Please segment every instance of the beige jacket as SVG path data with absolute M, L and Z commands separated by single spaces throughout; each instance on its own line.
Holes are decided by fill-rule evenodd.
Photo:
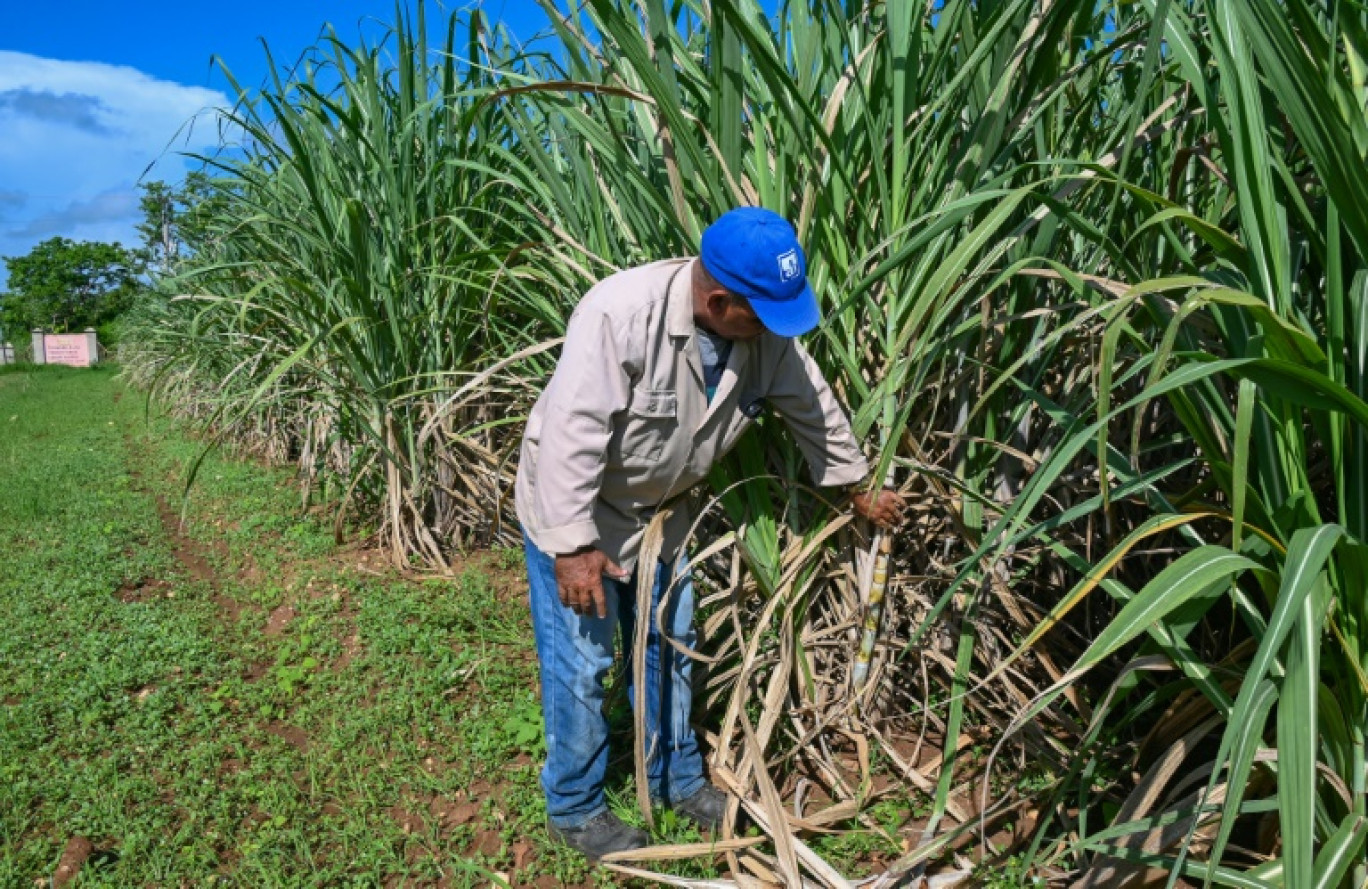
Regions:
M 693 316 L 690 259 L 673 259 L 616 273 L 590 289 L 573 313 L 557 368 L 531 413 L 523 441 L 516 485 L 516 508 L 522 527 L 541 551 L 559 555 L 592 544 L 625 569 L 633 568 L 645 528 L 659 505 L 704 480 L 713 464 L 735 445 L 762 408 L 769 407 L 785 419 L 820 486 L 856 484 L 869 470 L 842 410 L 813 361 L 796 341 L 766 333 L 753 341 L 735 341 L 713 403 L 707 402 Z M 666 523 L 663 554 L 668 558 L 682 546 L 692 520 L 687 509 L 676 508 Z

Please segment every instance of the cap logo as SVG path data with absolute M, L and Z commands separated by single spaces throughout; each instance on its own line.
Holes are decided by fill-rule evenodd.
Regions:
M 796 250 L 790 250 L 777 257 L 780 279 L 783 282 L 787 282 L 800 276 L 800 269 L 798 257 Z

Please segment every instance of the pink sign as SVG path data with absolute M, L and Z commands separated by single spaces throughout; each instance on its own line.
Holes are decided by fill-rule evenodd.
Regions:
M 51 364 L 60 364 L 79 367 L 89 367 L 91 363 L 87 335 L 82 334 L 47 334 L 44 339 L 45 362 Z

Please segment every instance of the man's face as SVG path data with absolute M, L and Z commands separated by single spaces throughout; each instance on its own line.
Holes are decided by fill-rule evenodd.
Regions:
M 715 291 L 709 295 L 707 303 L 709 314 L 706 325 L 712 332 L 728 340 L 751 340 L 757 338 L 766 328 L 743 298 L 737 297 L 724 291 Z

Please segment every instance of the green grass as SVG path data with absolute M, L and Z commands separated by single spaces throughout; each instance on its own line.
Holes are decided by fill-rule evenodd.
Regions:
M 531 637 L 512 559 L 498 556 L 450 581 L 405 582 L 359 552 L 335 550 L 329 529 L 302 515 L 288 476 L 211 456 L 189 501 L 186 534 L 176 532 L 183 466 L 198 448 L 158 420 L 144 423 L 144 404 L 107 370 L 7 374 L 0 382 L 0 532 L 0 598 L 8 623 L 0 651 L 0 886 L 27 886 L 53 874 L 68 839 L 79 835 L 93 842 L 78 885 L 202 884 L 218 878 L 230 885 L 376 885 L 392 880 L 451 879 L 454 885 L 488 885 L 490 871 L 512 872 L 516 855 L 524 859 L 515 881 L 578 882 L 592 875 L 574 855 L 550 845 L 535 770 L 542 745 Z

